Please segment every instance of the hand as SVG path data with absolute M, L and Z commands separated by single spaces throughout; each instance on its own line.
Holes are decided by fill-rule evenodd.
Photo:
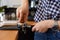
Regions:
M 21 6 L 18 8 L 17 9 L 16 14 L 18 19 L 20 23 L 24 23 L 27 19 L 29 11 L 27 6 L 26 5 L 24 6 L 25 5 Z
M 45 21 L 41 21 L 35 25 L 32 29 L 32 31 L 39 32 L 45 32 L 49 29 L 47 28 L 52 28 L 54 23 L 54 20 L 43 20 Z

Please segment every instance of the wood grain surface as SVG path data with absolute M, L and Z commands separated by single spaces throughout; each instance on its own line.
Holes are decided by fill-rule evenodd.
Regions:
M 18 36 L 17 37 L 18 31 L 19 30 L 0 30 L 0 40 L 16 40 Z M 14 21 L 6 21 L 5 25 L 2 25 L 6 27 L 7 25 L 9 27 L 17 25 L 17 24 L 16 20 L 14 24 Z M 33 21 L 27 21 L 27 24 L 30 25 L 34 25 L 37 24 Z M 11 22 L 11 23 L 10 24 L 10 22 Z
M 0 30 L 0 40 L 16 40 L 18 32 L 17 30 Z

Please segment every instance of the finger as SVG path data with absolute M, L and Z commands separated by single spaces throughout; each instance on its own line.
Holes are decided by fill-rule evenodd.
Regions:
M 36 26 L 36 32 L 41 32 L 42 30 L 42 28 L 40 26 Z
M 39 30 L 39 32 L 43 33 L 47 31 L 49 29 L 44 29 L 46 28 Z
M 21 10 L 17 9 L 16 12 L 16 17 L 19 18 L 20 16 L 19 10 L 20 11 Z
M 26 12 L 22 12 L 24 11 L 20 10 L 20 16 L 19 21 L 23 23 L 27 21 L 28 17 L 28 13 Z
M 20 16 L 18 18 L 20 23 L 22 23 L 23 19 L 24 19 L 23 16 L 22 10 L 20 10 L 18 15 Z
M 34 26 L 32 29 L 33 32 L 37 30 L 36 29 Z
M 28 19 L 28 12 L 24 14 L 24 21 L 25 23 Z
M 40 29 L 36 28 L 36 32 L 39 32 L 39 30 Z

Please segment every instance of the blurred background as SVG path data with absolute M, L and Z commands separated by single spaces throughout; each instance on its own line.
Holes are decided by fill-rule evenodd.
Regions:
M 0 40 L 16 40 L 19 34 L 21 37 L 22 35 L 20 35 L 20 33 L 18 34 L 18 32 L 19 30 L 18 29 L 21 29 L 17 26 L 16 10 L 19 6 L 21 6 L 21 0 L 0 0 Z M 29 16 L 28 16 L 28 21 L 30 21 L 30 22 L 28 22 L 28 23 L 33 25 L 34 24 L 34 21 L 33 18 L 34 18 L 34 15 L 37 9 L 36 9 L 37 8 L 38 0 L 29 0 Z M 31 30 L 29 30 L 29 35 L 30 35 L 29 38 L 33 40 L 32 38 L 34 38 L 32 34 L 34 33 L 30 32 Z M 30 36 L 32 36 L 32 38 L 30 38 Z M 30 34 L 31 33 L 31 35 Z M 7 35 L 7 36 L 6 36 Z M 20 38 L 20 37 L 19 37 Z
M 16 15 L 16 10 L 20 5 L 21 7 L 21 0 L 0 0 L 0 21 L 7 20 L 17 20 Z M 34 21 L 33 20 L 33 19 L 36 9 L 37 6 L 36 5 L 38 4 L 38 0 L 29 0 L 29 13 L 28 20 Z

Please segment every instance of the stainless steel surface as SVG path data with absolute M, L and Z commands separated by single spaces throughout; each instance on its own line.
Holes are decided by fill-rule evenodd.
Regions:
M 0 27 L 4 26 L 5 25 L 17 25 L 18 22 L 13 20 L 11 21 L 6 21 L 0 22 Z

